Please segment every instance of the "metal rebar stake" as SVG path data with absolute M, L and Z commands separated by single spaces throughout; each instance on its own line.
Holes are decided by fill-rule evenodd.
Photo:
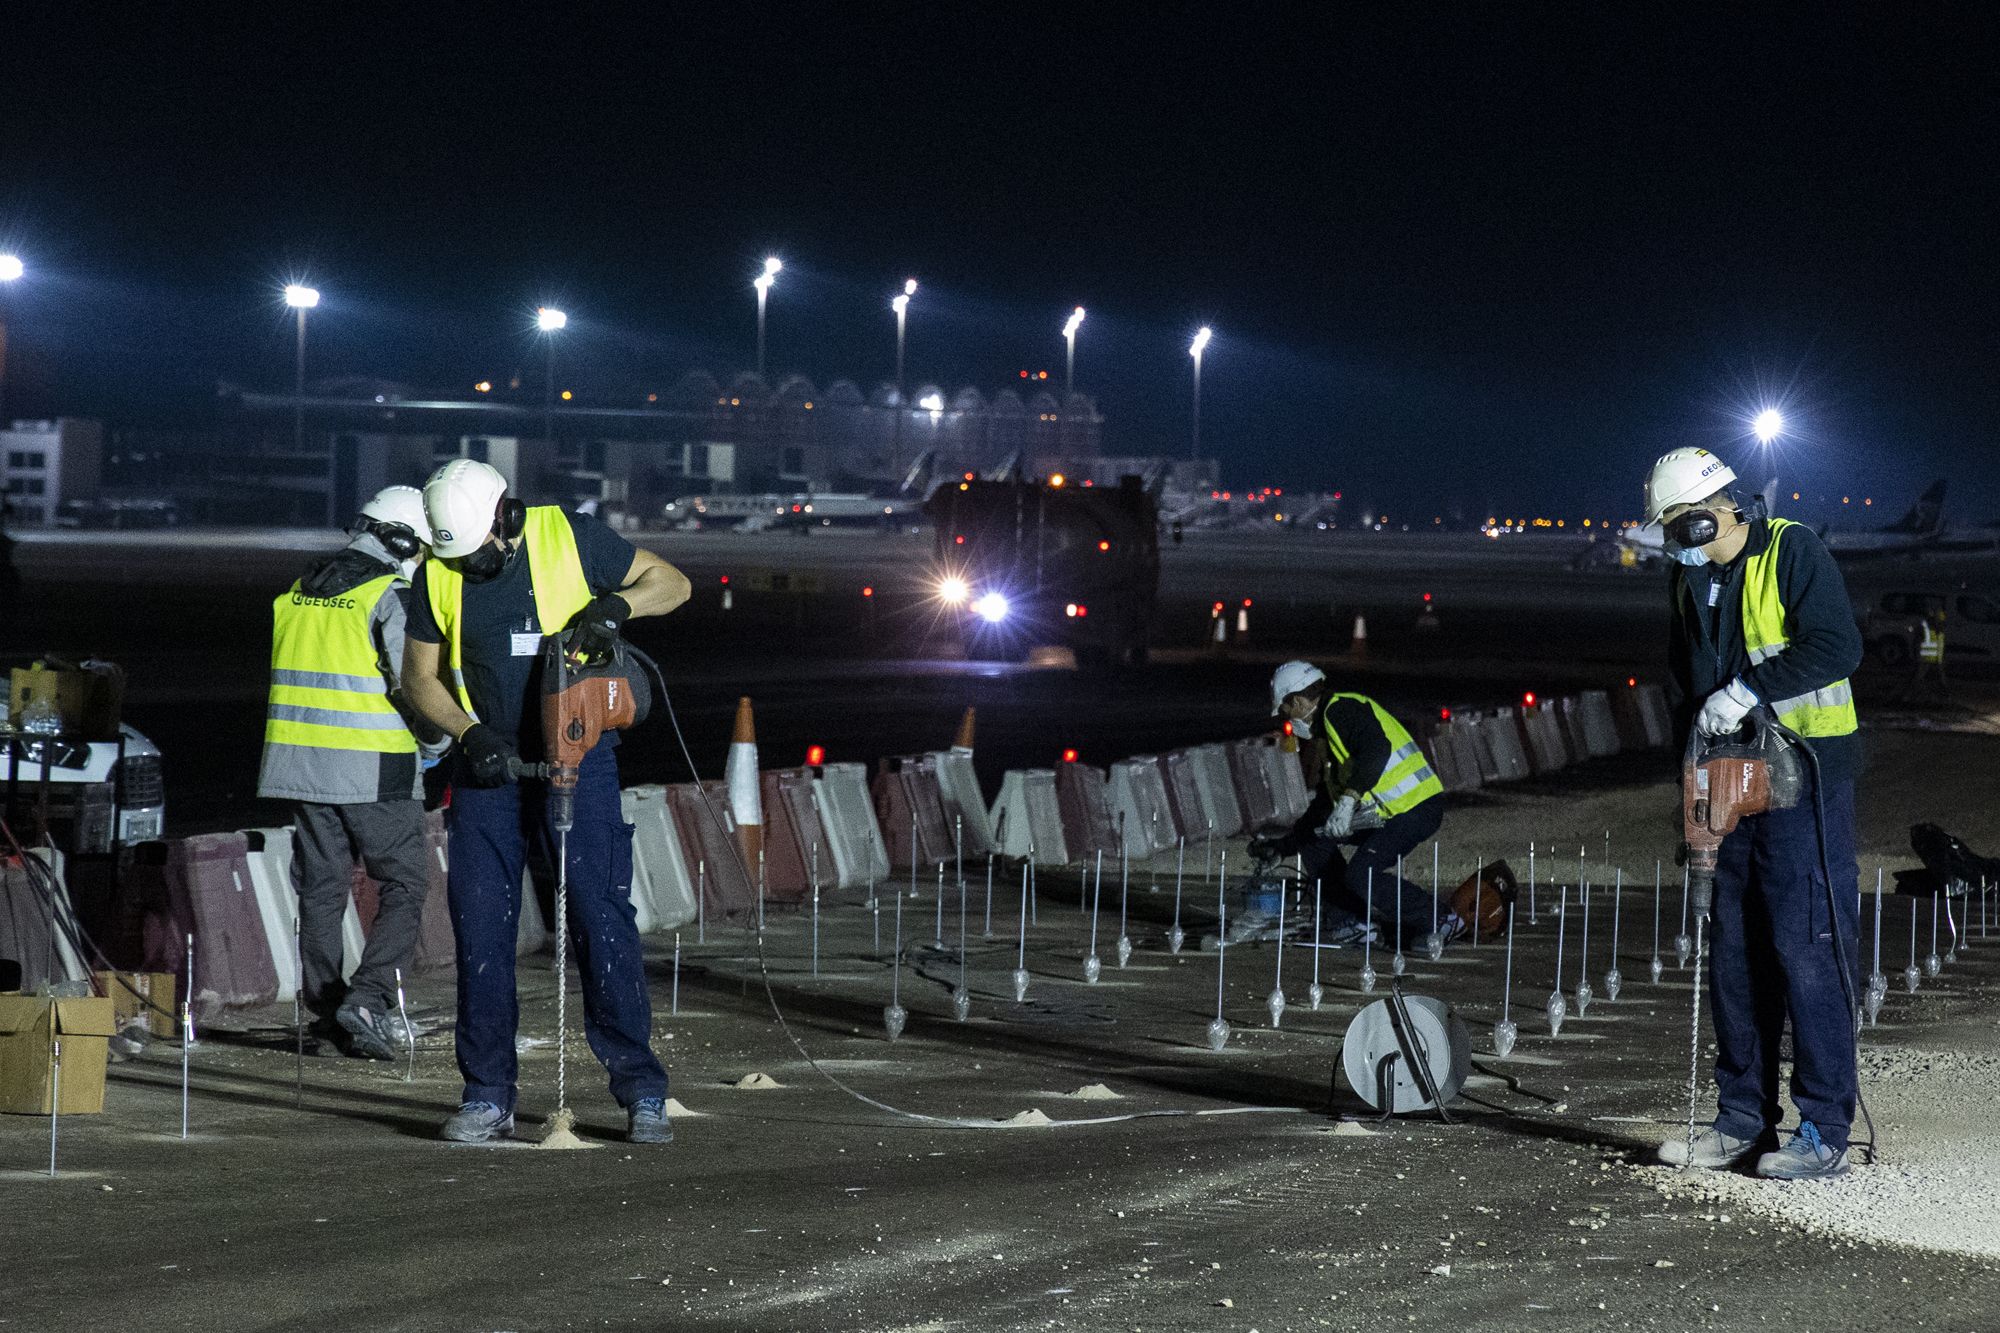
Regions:
M 681 956 L 681 945 L 679 932 L 675 931 L 674 938 L 672 984 L 670 995 L 670 1015 L 678 1016 L 678 997 Z
M 698 934 L 697 943 L 705 945 L 705 859 L 698 859 L 697 897 L 697 924 Z
M 406 1083 L 414 1083 L 415 1035 L 408 1019 L 403 975 L 399 966 L 394 972 L 396 987 L 396 996 L 400 1021 L 407 1050 L 407 1061 L 404 1079 Z
M 303 1093 L 303 1028 L 301 999 L 303 986 L 301 918 L 295 913 L 293 919 L 294 949 L 294 992 L 295 1066 L 295 1108 L 302 1107 Z
M 55 1036 L 56 1016 L 52 1005 L 50 1020 L 51 1024 L 51 1046 L 52 1078 L 50 1104 L 50 1141 L 49 1176 L 54 1179 L 57 1175 L 58 1129 L 61 1094 L 61 1051 L 59 1038 Z
M 182 1097 L 181 1138 L 186 1141 L 189 1131 L 189 1056 L 195 1037 L 192 1009 L 195 977 L 192 935 L 186 935 L 186 992 L 183 996 L 181 1009 L 183 1035 L 182 1050 Z

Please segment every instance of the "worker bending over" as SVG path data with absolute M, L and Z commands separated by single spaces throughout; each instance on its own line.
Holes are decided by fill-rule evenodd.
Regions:
M 1692 1165 L 1725 1170 L 1756 1156 L 1757 1174 L 1782 1180 L 1842 1174 L 1857 1097 L 1854 984 L 1858 921 L 1853 787 L 1860 760 L 1857 718 L 1848 679 L 1864 653 L 1841 573 L 1811 528 L 1742 507 L 1729 492 L 1736 475 L 1706 450 L 1683 447 L 1658 459 L 1646 485 L 1646 521 L 1663 524 L 1668 551 L 1680 563 L 1671 580 L 1670 675 L 1678 738 L 1684 751 L 1691 726 L 1706 736 L 1730 735 L 1759 706 L 1804 738 L 1817 759 L 1818 790 L 1790 808 L 1745 817 L 1721 845 L 1713 893 L 1710 987 L 1717 1045 L 1718 1113 L 1712 1125 L 1694 1139 Z M 1801 1122 L 1784 1148 L 1773 1151 L 1782 1117 L 1777 1087 L 1786 1018 L 1792 1029 L 1791 1095 Z M 1676 1166 L 1690 1161 L 1684 1139 L 1661 1147 L 1660 1159 Z
M 270 688 L 258 796 L 295 801 L 293 878 L 299 899 L 300 992 L 303 1006 L 315 1016 L 314 1032 L 354 1056 L 390 1060 L 411 1040 L 395 1009 L 396 975 L 409 965 L 419 935 L 427 877 L 421 774 L 447 748 L 444 733 L 413 717 L 401 690 L 410 581 L 432 539 L 419 492 L 411 486 L 386 487 L 362 507 L 346 548 L 317 562 L 274 601 Z M 365 950 L 351 979 L 343 983 L 343 927 L 357 859 L 379 885 L 379 905 Z
M 689 584 L 679 571 L 594 520 L 509 498 L 502 475 L 484 463 L 461 459 L 441 466 L 423 488 L 436 551 L 413 601 L 406 672 L 411 700 L 424 716 L 455 738 L 448 899 L 457 941 L 458 982 L 456 1052 L 464 1084 L 461 1107 L 442 1127 L 445 1139 L 477 1143 L 512 1133 L 517 1086 L 515 955 L 527 838 L 534 837 L 553 862 L 557 841 L 548 817 L 546 784 L 516 782 L 512 764 L 542 758 L 540 671 L 543 637 L 574 630 L 573 649 L 589 660 L 609 652 L 627 619 L 667 614 L 688 600 Z M 608 731 L 582 763 L 567 842 L 567 903 L 582 988 L 588 1044 L 609 1073 L 611 1094 L 627 1112 L 629 1137 L 636 1143 L 667 1143 L 666 1073 L 650 1047 L 651 1007 L 630 891 L 632 829 L 622 818 L 614 732 Z
M 1251 840 L 1251 854 L 1260 860 L 1300 856 L 1304 883 L 1321 882 L 1332 908 L 1328 943 L 1350 943 L 1378 937 L 1365 919 L 1371 888 L 1376 917 L 1385 924 L 1397 921 L 1396 894 L 1402 896 L 1403 947 L 1430 934 L 1434 895 L 1397 877 L 1398 860 L 1438 833 L 1443 817 L 1443 786 L 1408 731 L 1378 703 L 1364 695 L 1331 691 L 1323 671 L 1305 661 L 1290 661 L 1277 668 L 1271 683 L 1273 712 L 1292 723 L 1295 734 L 1323 749 L 1323 787 L 1288 834 Z M 1467 924 L 1452 913 L 1440 918 L 1438 932 L 1447 943 L 1465 932 Z M 1343 855 L 1342 844 L 1353 844 L 1353 855 Z

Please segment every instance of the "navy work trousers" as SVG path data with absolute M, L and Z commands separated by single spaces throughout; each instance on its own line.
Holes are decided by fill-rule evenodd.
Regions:
M 1367 910 L 1371 880 L 1375 919 L 1393 929 L 1397 919 L 1397 894 L 1402 901 L 1402 937 L 1399 946 L 1419 941 L 1431 931 L 1434 894 L 1397 877 L 1397 861 L 1437 834 L 1442 822 L 1444 800 L 1434 797 L 1386 821 L 1381 828 L 1351 835 L 1355 846 L 1351 855 L 1343 854 L 1338 840 L 1307 832 L 1299 847 L 1305 885 L 1321 879 L 1326 897 L 1333 910 L 1328 912 L 1328 924 L 1344 924 L 1345 919 L 1360 919 Z
M 1781 1036 L 1788 1018 L 1792 1028 L 1793 1066 L 1790 1088 L 1793 1104 L 1829 1147 L 1846 1147 L 1857 1098 L 1854 995 L 1859 996 L 1857 870 L 1854 846 L 1853 783 L 1828 784 L 1823 797 L 1826 864 L 1832 875 L 1831 895 L 1823 872 L 1811 789 L 1797 807 L 1744 818 L 1720 849 L 1712 912 L 1710 992 L 1717 1043 L 1718 1129 L 1737 1138 L 1757 1138 L 1776 1131 L 1781 1121 L 1778 1088 Z
M 527 839 L 547 849 L 553 865 L 557 837 L 548 823 L 545 784 L 533 782 L 490 787 L 455 786 L 448 814 L 450 841 L 448 900 L 456 941 L 458 976 L 456 1050 L 466 1101 L 488 1102 L 511 1110 L 516 1101 L 518 1008 L 514 970 Z M 587 1043 L 608 1072 L 612 1096 L 623 1106 L 666 1095 L 668 1077 L 650 1047 L 651 1005 L 630 891 L 632 827 L 622 819 L 615 750 L 601 745 L 588 754 L 581 768 L 567 850 L 569 934 L 580 975 Z

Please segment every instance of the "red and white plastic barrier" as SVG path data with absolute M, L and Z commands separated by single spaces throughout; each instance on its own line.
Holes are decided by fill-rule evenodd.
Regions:
M 1225 748 L 1222 744 L 1213 743 L 1184 750 L 1204 814 L 1205 833 L 1211 831 L 1217 837 L 1232 837 L 1244 832 L 1244 822 Z
M 1036 865 L 1059 865 L 1068 863 L 1072 857 L 1065 840 L 1055 772 L 1046 768 L 1008 771 L 1003 777 L 1001 790 L 990 813 L 1001 854 L 1015 858 L 1033 858 Z
M 955 747 L 931 754 L 936 768 L 943 807 L 947 818 L 960 820 L 963 834 L 963 850 L 966 857 L 985 856 L 994 846 L 988 806 L 974 770 L 972 750 Z
M 952 860 L 954 852 L 952 827 L 944 809 L 935 762 L 929 755 L 894 756 L 884 760 L 872 786 L 874 804 L 892 869 L 909 870 L 913 853 L 919 866 L 933 866 Z
M 620 796 L 623 817 L 634 826 L 632 896 L 641 932 L 674 929 L 694 921 L 698 917 L 694 880 L 663 784 L 648 784 L 625 789 Z
M 892 865 L 869 791 L 865 766 L 857 762 L 822 765 L 817 771 L 812 791 L 832 864 L 832 882 L 840 889 L 860 889 L 889 877 Z
M 1107 791 L 1114 824 L 1122 828 L 1124 850 L 1128 856 L 1140 857 L 1172 848 L 1180 831 L 1169 803 L 1161 766 L 1155 756 L 1136 756 L 1112 763 L 1108 768 Z
M 1056 792 L 1066 848 L 1076 861 L 1087 861 L 1099 853 L 1115 857 L 1119 851 L 1118 833 L 1110 810 L 1104 772 L 1091 765 L 1072 761 L 1061 764 L 1056 770 Z

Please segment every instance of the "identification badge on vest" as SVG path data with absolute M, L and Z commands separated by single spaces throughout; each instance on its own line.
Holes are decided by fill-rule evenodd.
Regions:
M 511 656 L 516 657 L 533 657 L 541 651 L 542 636 L 537 632 L 513 631 L 510 636 L 511 642 Z

